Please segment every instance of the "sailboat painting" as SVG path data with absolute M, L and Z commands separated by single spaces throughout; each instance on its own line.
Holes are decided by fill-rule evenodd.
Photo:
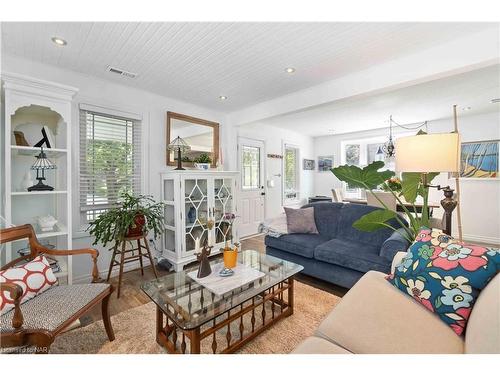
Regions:
M 499 178 L 499 141 L 481 141 L 479 142 L 472 142 L 462 143 L 461 148 L 461 162 L 460 177 L 467 178 Z

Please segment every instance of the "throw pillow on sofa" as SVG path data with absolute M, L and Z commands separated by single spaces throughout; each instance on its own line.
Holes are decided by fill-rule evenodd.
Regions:
M 400 264 L 396 266 L 395 272 L 387 277 L 389 282 L 412 297 L 431 311 L 435 313 L 459 335 L 464 332 L 471 310 L 480 292 L 499 271 L 500 267 L 500 249 L 488 248 L 475 245 L 462 243 L 438 230 L 422 228 L 407 254 Z
M 39 255 L 29 262 L 21 266 L 7 269 L 0 272 L 0 283 L 10 282 L 21 286 L 23 293 L 21 300 L 21 304 L 44 292 L 52 286 L 57 283 L 57 279 L 53 273 L 48 261 L 45 257 Z M 2 315 L 14 308 L 14 303 L 10 296 L 10 292 L 6 291 L 0 294 L 0 311 Z
M 314 207 L 309 207 L 305 208 L 295 209 L 284 207 L 285 212 L 286 216 L 288 233 L 300 233 L 305 234 L 309 233 L 313 234 L 317 234 L 319 233 L 316 226 L 314 215 Z

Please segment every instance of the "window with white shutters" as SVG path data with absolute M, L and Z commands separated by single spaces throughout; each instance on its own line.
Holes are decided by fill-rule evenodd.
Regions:
M 95 112 L 90 110 L 80 109 L 80 202 L 81 224 L 85 225 L 94 220 L 102 213 L 111 208 L 117 206 L 121 192 L 128 191 L 134 193 L 140 193 L 141 181 L 140 177 L 141 165 L 141 147 L 140 130 L 141 122 L 137 120 Z

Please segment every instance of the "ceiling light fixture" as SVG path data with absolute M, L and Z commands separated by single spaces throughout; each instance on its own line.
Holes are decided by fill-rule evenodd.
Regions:
M 228 99 L 228 98 L 229 97 L 223 95 L 219 96 L 219 99 L 222 101 L 224 101 Z
M 285 70 L 286 73 L 291 74 L 295 73 L 296 69 L 292 67 L 287 67 Z
M 57 44 L 59 46 L 63 46 L 67 45 L 67 41 L 61 38 L 57 37 L 52 37 L 51 39 L 53 43 Z
M 491 103 L 500 103 L 500 98 L 493 98 L 495 99 L 491 99 Z

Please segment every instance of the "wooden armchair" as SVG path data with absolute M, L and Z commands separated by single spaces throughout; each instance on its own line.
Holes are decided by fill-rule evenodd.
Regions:
M 0 269 L 5 270 L 24 260 L 30 260 L 41 254 L 57 256 L 89 254 L 93 262 L 92 275 L 93 279 L 92 284 L 85 284 L 54 286 L 20 306 L 20 302 L 23 292 L 19 285 L 12 283 L 0 283 L 0 292 L 10 292 L 10 296 L 14 301 L 14 308 L 0 317 L 0 348 L 31 346 L 35 348 L 35 353 L 48 353 L 50 346 L 57 335 L 63 331 L 72 323 L 96 305 L 101 302 L 103 323 L 110 342 L 114 340 L 114 334 L 109 317 L 108 308 L 109 300 L 114 288 L 108 284 L 98 283 L 99 279 L 97 264 L 98 251 L 94 249 L 62 250 L 49 249 L 42 246 L 38 241 L 31 225 L 26 225 L 0 230 L 0 244 L 27 238 L 31 251 L 29 255 L 20 257 L 10 262 Z

